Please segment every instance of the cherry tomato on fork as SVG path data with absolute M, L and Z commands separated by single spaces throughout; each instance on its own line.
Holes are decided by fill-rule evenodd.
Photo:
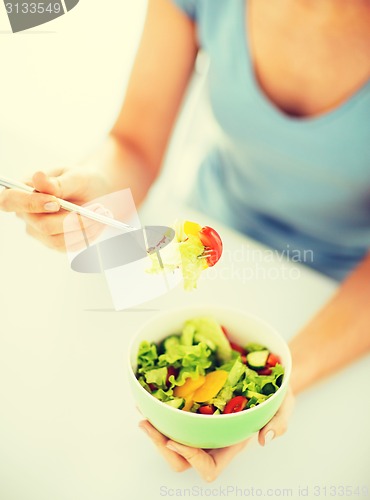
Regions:
M 222 254 L 223 246 L 222 241 L 218 233 L 211 227 L 206 226 L 201 229 L 199 233 L 199 237 L 201 241 L 205 248 L 205 253 L 207 256 L 207 263 L 209 267 L 213 266 L 217 263 L 220 258 Z

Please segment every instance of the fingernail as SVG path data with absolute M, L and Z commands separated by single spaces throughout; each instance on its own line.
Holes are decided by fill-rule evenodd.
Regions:
M 265 437 L 264 445 L 268 444 L 269 443 L 273 440 L 275 436 L 275 432 L 273 430 L 269 430 L 266 434 Z
M 106 211 L 104 207 L 99 207 L 95 209 L 94 212 L 100 215 L 106 215 Z
M 88 208 L 94 212 L 100 215 L 106 215 L 108 211 L 103 205 L 99 204 L 95 204 L 88 207 Z
M 55 212 L 59 211 L 59 207 L 58 203 L 54 202 L 49 202 L 44 205 L 44 209 L 49 212 Z

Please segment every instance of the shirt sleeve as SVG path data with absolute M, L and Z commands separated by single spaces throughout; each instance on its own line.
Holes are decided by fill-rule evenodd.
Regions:
M 172 2 L 176 5 L 183 11 L 192 19 L 195 20 L 196 18 L 196 5 L 195 5 L 197 0 L 172 0 Z

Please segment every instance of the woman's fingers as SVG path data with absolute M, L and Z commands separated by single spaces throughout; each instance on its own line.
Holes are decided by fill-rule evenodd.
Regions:
M 186 463 L 194 468 L 205 481 L 209 482 L 214 481 L 236 455 L 245 448 L 250 439 L 248 439 L 236 445 L 219 449 L 205 450 L 191 447 L 169 440 L 155 429 L 149 422 L 144 421 L 139 425 L 146 431 L 157 446 L 163 455 L 175 470 L 185 470 L 185 466 L 184 462 L 179 462 L 178 458 L 182 459 Z M 282 405 L 276 414 L 265 427 L 260 430 L 258 437 L 259 443 L 263 446 L 272 439 L 285 433 L 289 420 L 294 408 L 294 396 L 290 387 Z
M 36 191 L 44 193 L 48 193 L 60 198 L 68 200 L 69 199 L 75 199 L 82 189 L 86 188 L 86 179 L 78 176 L 74 170 L 68 170 L 62 169 L 51 173 L 50 175 L 40 171 L 35 173 L 32 178 L 32 183 Z M 83 186 L 80 186 L 82 182 Z
M 192 448 L 170 440 L 168 441 L 166 446 L 171 450 L 175 451 L 191 465 L 205 481 L 210 482 L 214 481 L 222 471 L 230 462 L 247 444 L 248 440 L 242 442 L 236 445 L 224 448 L 207 451 L 197 448 Z
M 21 190 L 13 189 L 6 189 L 0 193 L 0 210 L 9 212 L 38 214 L 49 213 L 57 213 L 60 209 L 60 205 L 57 198 L 67 199 L 77 199 L 77 195 L 86 191 L 86 179 L 80 174 L 66 170 L 59 170 L 60 175 L 53 176 L 49 176 L 42 172 L 38 172 L 26 183 L 35 189 L 34 193 L 25 192 Z
M 209 482 L 214 481 L 221 472 L 240 451 L 244 449 L 249 440 L 248 439 L 236 445 L 220 449 L 215 449 L 207 451 L 197 448 L 186 446 L 168 439 L 153 427 L 147 420 L 142 420 L 139 425 L 141 429 L 145 431 L 157 447 L 159 451 L 174 470 L 180 472 L 185 470 L 192 466 L 205 481 Z
M 184 471 L 190 467 L 190 464 L 182 457 L 177 453 L 173 451 L 166 447 L 166 445 L 169 440 L 152 426 L 147 420 L 140 421 L 139 427 L 148 435 L 155 445 L 161 454 L 169 464 L 175 472 L 180 472 Z
M 86 230 L 92 226 L 99 224 L 96 221 L 74 214 L 73 215 L 63 210 L 54 215 L 46 214 L 40 214 L 18 213 L 17 215 L 25 221 L 27 225 L 31 226 L 39 232 L 49 236 L 77 231 L 82 231 L 82 228 Z M 100 210 L 95 210 L 96 213 L 105 213 L 104 209 Z
M 249 442 L 251 438 L 249 438 L 235 445 L 223 448 L 211 450 L 208 453 L 213 456 L 218 468 L 219 472 L 223 470 L 230 463 L 232 459 L 246 447 Z
M 295 400 L 291 389 L 289 388 L 286 396 L 281 406 L 278 411 L 275 415 L 260 431 L 258 437 L 259 445 L 264 446 L 270 442 L 274 438 L 282 435 L 286 432 L 288 425 L 289 420 L 294 409 Z
M 68 250 L 70 252 L 76 252 L 85 249 L 88 244 L 93 244 L 93 243 L 103 231 L 105 226 L 96 222 L 83 230 L 79 230 L 66 233 L 56 234 L 49 234 L 42 232 L 32 225 L 27 225 L 26 231 L 31 236 L 37 239 L 47 246 L 54 249 L 62 251 Z
M 37 213 L 57 213 L 60 209 L 60 205 L 55 197 L 47 194 L 37 193 L 31 193 L 25 192 L 15 189 L 6 189 L 0 193 L 0 210 L 8 212 Z
M 62 210 L 56 214 L 40 214 L 18 213 L 17 216 L 25 221 L 27 228 L 27 233 L 41 241 L 49 247 L 63 251 L 67 248 L 68 251 L 75 252 L 80 250 L 86 248 L 86 241 L 91 245 L 105 228 L 105 225 L 74 213 L 70 213 Z M 88 207 L 89 210 L 99 214 L 112 217 L 112 214 L 100 204 L 93 204 Z

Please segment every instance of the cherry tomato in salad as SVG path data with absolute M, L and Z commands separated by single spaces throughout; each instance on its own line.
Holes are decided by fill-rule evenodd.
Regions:
M 230 343 L 231 341 L 230 335 L 226 327 L 222 326 L 221 327 L 221 328 L 225 336 L 229 341 Z
M 247 351 L 241 346 L 240 345 L 233 342 L 230 342 L 230 345 L 232 349 L 240 353 L 242 356 L 247 354 Z
M 205 254 L 207 257 L 207 263 L 209 267 L 213 266 L 217 263 L 220 258 L 222 254 L 223 246 L 222 241 L 219 235 L 213 228 L 206 226 L 199 232 L 199 237 L 202 243 L 205 248 Z
M 266 366 L 271 367 L 277 366 L 276 365 L 277 363 L 281 364 L 280 358 L 276 355 L 272 353 L 270 353 L 268 357 L 266 362 Z
M 169 366 L 168 368 L 167 366 L 166 384 L 166 385 L 168 388 L 172 385 L 171 384 L 169 380 L 169 377 L 172 375 L 176 378 L 178 374 L 178 370 L 172 366 Z
M 198 412 L 205 415 L 212 415 L 215 411 L 215 407 L 212 405 L 204 405 L 199 407 Z
M 239 412 L 243 410 L 246 406 L 248 402 L 247 398 L 243 396 L 237 396 L 233 398 L 226 404 L 226 405 L 224 409 L 223 414 L 227 414 Z
M 272 371 L 271 368 L 267 367 L 262 368 L 264 369 L 257 370 L 257 373 L 260 375 L 271 375 Z
M 242 363 L 247 364 L 247 358 L 246 353 L 245 355 L 241 355 L 241 359 Z
M 241 345 L 234 342 L 231 339 L 230 333 L 228 331 L 226 327 L 222 326 L 221 327 L 223 332 L 225 336 L 229 342 L 232 349 L 240 353 L 242 357 L 242 358 L 248 354 L 247 350 L 241 346 Z M 247 361 L 242 359 L 243 363 Z

